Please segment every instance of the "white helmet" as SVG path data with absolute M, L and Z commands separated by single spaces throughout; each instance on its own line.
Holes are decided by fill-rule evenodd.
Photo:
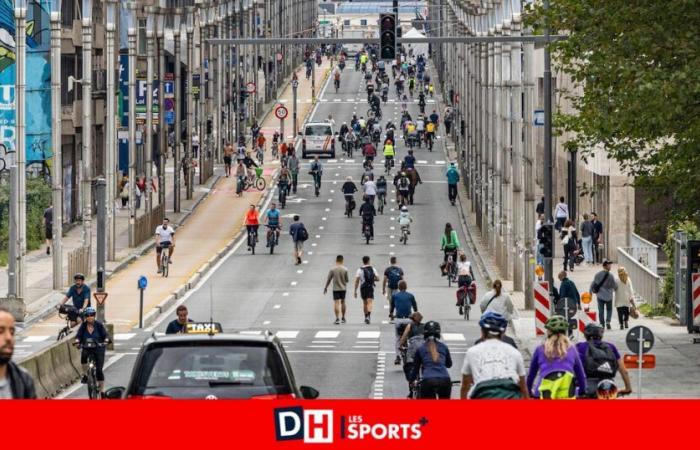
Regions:
M 402 213 L 403 212 L 407 212 L 408 210 L 407 206 L 405 205 L 404 204 L 401 208 Z

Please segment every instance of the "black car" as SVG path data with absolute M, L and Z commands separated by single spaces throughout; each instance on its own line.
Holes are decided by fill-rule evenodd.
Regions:
M 109 389 L 106 394 L 107 398 L 147 399 L 152 398 L 197 399 L 289 399 L 297 398 L 310 399 L 318 397 L 318 390 L 305 386 L 297 387 L 290 364 L 280 341 L 270 331 L 257 335 L 233 333 L 183 334 L 151 338 L 145 342 L 137 358 L 128 387 L 117 387 Z

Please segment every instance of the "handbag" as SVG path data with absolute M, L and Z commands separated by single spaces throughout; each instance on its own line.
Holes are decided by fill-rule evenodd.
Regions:
M 639 312 L 635 303 L 633 299 L 630 299 L 630 303 L 629 314 L 633 319 L 638 319 L 639 317 Z

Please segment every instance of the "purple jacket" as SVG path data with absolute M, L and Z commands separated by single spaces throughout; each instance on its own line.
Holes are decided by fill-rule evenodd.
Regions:
M 548 360 L 544 352 L 544 344 L 537 347 L 532 358 L 527 379 L 527 385 L 530 392 L 534 397 L 539 397 L 538 392 L 541 380 L 548 375 L 554 372 L 559 372 L 563 371 L 573 373 L 575 378 L 574 382 L 577 388 L 577 395 L 584 395 L 586 388 L 586 378 L 584 369 L 577 350 L 575 346 L 570 346 L 564 358 L 552 360 Z

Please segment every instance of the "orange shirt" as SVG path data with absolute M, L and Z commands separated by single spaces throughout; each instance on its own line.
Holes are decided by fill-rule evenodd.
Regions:
M 257 139 L 257 143 L 259 147 L 260 147 L 264 146 L 266 141 L 265 137 L 261 135 Z
M 280 153 L 283 155 L 284 155 L 287 153 L 288 149 L 288 147 L 286 143 L 282 143 L 279 148 Z
M 258 215 L 257 211 L 249 209 L 246 214 L 245 224 L 248 225 L 259 225 L 259 222 Z

